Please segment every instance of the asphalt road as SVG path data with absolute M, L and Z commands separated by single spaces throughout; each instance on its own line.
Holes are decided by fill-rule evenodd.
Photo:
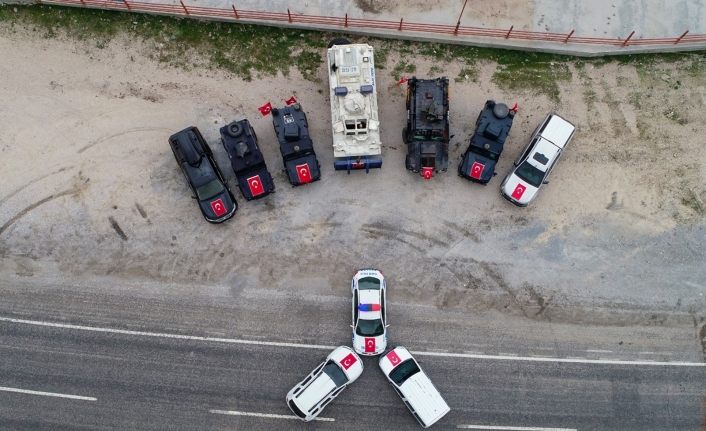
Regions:
M 210 333 L 185 304 L 145 300 L 143 305 L 105 295 L 78 293 L 70 289 L 23 289 L 6 286 L 7 298 L 0 307 L 0 384 L 1 387 L 91 397 L 96 401 L 0 391 L 0 428 L 5 429 L 185 429 L 418 429 L 416 423 L 381 375 L 374 359 L 366 359 L 364 375 L 321 415 L 335 421 L 306 424 L 287 418 L 216 414 L 212 410 L 275 415 L 290 415 L 283 400 L 286 392 L 327 354 L 326 345 L 347 344 L 348 336 L 345 325 L 318 333 L 316 339 L 291 338 L 288 329 L 301 320 L 278 318 L 271 311 L 286 308 L 286 300 L 269 298 L 270 308 L 253 300 L 239 309 L 233 303 L 211 304 L 209 316 L 229 314 L 234 326 L 225 333 Z M 442 356 L 419 356 L 421 363 L 454 410 L 436 428 L 453 429 L 461 425 L 483 425 L 578 430 L 698 430 L 704 428 L 704 401 L 706 397 L 706 368 L 690 366 L 588 363 L 578 358 L 576 363 L 536 362 L 521 359 L 465 358 Z M 301 343 L 301 347 L 208 341 L 196 338 L 167 338 L 158 334 L 234 337 L 259 343 L 276 342 Z M 299 305 L 320 308 L 320 314 L 329 317 L 335 311 L 345 320 L 345 303 L 312 299 Z M 401 329 L 393 339 L 418 351 L 426 350 L 426 345 Z M 461 334 L 438 332 L 437 346 L 447 343 L 446 351 L 458 350 L 451 341 Z M 170 328 L 168 318 L 160 328 L 158 320 L 166 308 L 182 326 Z M 148 332 L 150 334 L 95 332 L 91 327 Z M 42 326 L 38 322 L 81 325 L 85 328 Z M 192 308 L 204 312 L 204 304 L 192 297 Z M 245 312 L 252 303 L 262 308 L 259 314 Z M 255 337 L 255 328 L 267 328 L 261 337 Z M 7 318 L 19 318 L 31 323 L 11 322 Z M 540 334 L 525 334 L 528 342 Z M 64 298 L 51 297 L 48 292 L 56 292 Z M 97 306 L 99 298 L 106 301 L 103 308 Z M 391 330 L 405 326 L 399 320 Z M 422 337 L 426 337 L 423 325 L 418 325 Z M 452 331 L 463 329 L 459 321 Z

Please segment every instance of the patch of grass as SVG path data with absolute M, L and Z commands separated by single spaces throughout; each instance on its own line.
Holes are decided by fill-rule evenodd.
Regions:
M 558 102 L 560 94 L 558 81 L 567 81 L 571 79 L 571 73 L 567 64 L 563 62 L 559 63 L 551 61 L 546 63 L 534 62 L 532 63 L 523 61 L 518 63 L 500 63 L 491 80 L 499 86 L 509 90 L 525 90 L 530 91 L 535 94 L 545 95 L 553 101 Z
M 460 70 L 458 75 L 455 79 L 455 82 L 461 82 L 468 81 L 477 82 L 479 73 L 477 68 L 473 67 L 465 66 Z
M 669 107 L 662 111 L 662 113 L 666 118 L 675 122 L 681 125 L 686 125 L 688 122 L 688 120 L 682 116 L 682 114 L 677 110 L 673 108 Z
M 695 211 L 698 215 L 702 216 L 706 216 L 706 206 L 702 200 L 696 192 L 692 189 L 688 189 L 686 195 L 682 197 L 681 204 Z
M 435 64 L 430 67 L 428 73 L 429 76 L 432 77 L 435 75 L 441 75 L 444 70 L 443 68 Z
M 323 53 L 328 41 L 334 37 L 329 33 L 186 19 L 111 11 L 34 5 L 6 7 L 0 8 L 0 21 L 12 27 L 28 27 L 44 33 L 49 38 L 64 36 L 79 40 L 95 41 L 97 47 L 104 47 L 119 34 L 140 38 L 154 46 L 153 57 L 169 64 L 190 68 L 196 63 L 227 70 L 249 81 L 255 72 L 266 75 L 287 74 L 292 66 L 297 67 L 307 79 L 315 79 L 315 71 L 323 62 Z
M 416 65 L 412 63 L 409 63 L 402 59 L 401 58 L 395 66 L 392 71 L 392 76 L 397 80 L 401 78 L 405 74 L 410 74 L 416 72 Z

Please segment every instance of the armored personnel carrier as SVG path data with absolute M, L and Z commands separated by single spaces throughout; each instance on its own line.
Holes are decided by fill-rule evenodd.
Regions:
M 332 40 L 327 51 L 334 157 L 334 169 L 341 170 L 365 169 L 367 173 L 370 168 L 378 168 L 382 167 L 381 147 L 375 77 L 373 48 L 366 44 L 353 44 L 342 38 Z
M 466 179 L 486 185 L 495 174 L 495 166 L 503 150 L 504 144 L 512 126 L 517 107 L 509 108 L 506 104 L 488 100 L 477 118 L 475 131 L 470 140 L 469 145 L 458 166 L 458 174 Z
M 286 173 L 290 183 L 294 186 L 306 184 L 320 179 L 320 166 L 313 147 L 313 143 L 309 135 L 307 118 L 298 102 L 282 108 L 273 108 L 271 112 L 272 116 L 274 129 L 279 143 Z
M 449 108 L 448 87 L 448 78 L 444 77 L 435 79 L 418 79 L 414 76 L 408 82 L 406 105 L 407 109 L 407 124 L 403 131 L 403 140 L 408 145 L 405 167 L 412 172 L 419 172 L 424 179 L 431 179 L 435 172 L 446 171 L 448 167 L 449 123 L 448 112 Z

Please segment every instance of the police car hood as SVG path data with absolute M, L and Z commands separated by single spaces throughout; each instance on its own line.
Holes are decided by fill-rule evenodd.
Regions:
M 521 205 L 526 205 L 533 199 L 539 189 L 523 180 L 513 172 L 507 178 L 502 187 L 502 191 L 504 195 Z

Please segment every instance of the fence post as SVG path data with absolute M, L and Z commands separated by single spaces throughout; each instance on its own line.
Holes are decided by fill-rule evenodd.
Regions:
M 566 44 L 571 36 L 574 34 L 575 30 L 573 28 L 568 35 L 566 37 L 564 41 L 564 44 Z
M 625 40 L 622 44 L 623 47 L 625 47 L 628 43 L 634 34 L 636 32 L 633 30 Z
M 233 3 L 232 7 L 236 19 L 240 19 L 239 18 L 237 11 L 237 10 L 234 4 Z
M 403 22 L 403 18 L 401 18 L 400 21 L 398 29 L 400 31 L 402 30 Z
M 674 44 L 678 44 L 689 32 L 689 30 L 686 30 L 682 35 L 678 37 L 674 43 Z
M 345 16 L 344 27 L 348 27 L 348 15 L 346 12 Z
M 184 0 L 180 0 L 180 2 L 187 16 L 188 14 L 189 16 L 189 13 L 183 1 Z
M 131 11 L 131 8 L 127 0 L 123 0 L 124 3 L 128 10 L 129 11 Z
M 466 6 L 468 0 L 465 0 L 461 11 L 458 18 L 456 26 L 454 31 L 454 35 L 457 35 L 459 27 L 460 27 L 461 19 Z
M 291 13 L 289 8 L 287 9 L 288 15 L 288 22 L 291 23 L 292 23 L 292 18 Z
M 512 31 L 514 27 L 514 25 L 511 25 L 510 29 L 509 30 L 505 36 L 505 39 L 508 39 L 509 38 Z

